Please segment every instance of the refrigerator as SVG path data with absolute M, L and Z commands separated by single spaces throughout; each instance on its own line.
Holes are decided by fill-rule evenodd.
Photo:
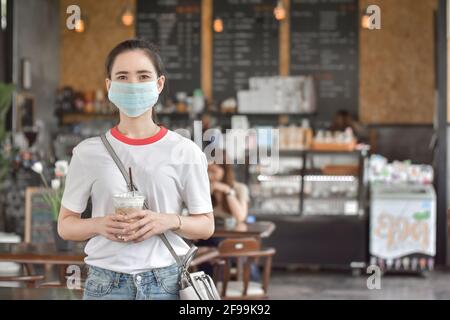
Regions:
M 432 185 L 371 183 L 369 242 L 370 264 L 379 266 L 383 272 L 413 272 L 422 273 L 434 269 L 434 260 L 436 252 L 436 194 Z

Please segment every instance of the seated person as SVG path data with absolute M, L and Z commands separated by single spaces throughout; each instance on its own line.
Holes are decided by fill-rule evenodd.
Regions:
M 330 129 L 332 131 L 344 131 L 348 128 L 351 128 L 358 141 L 366 143 L 368 142 L 369 136 L 367 128 L 358 122 L 351 114 L 351 113 L 346 110 L 339 110 L 335 115 L 332 121 Z
M 232 165 L 227 163 L 219 164 L 211 161 L 208 166 L 208 174 L 210 181 L 210 187 L 214 216 L 216 220 L 230 218 L 234 218 L 238 224 L 246 221 L 248 214 L 248 204 L 249 200 L 248 189 L 246 185 L 235 180 L 234 173 Z M 210 246 L 216 246 L 224 239 L 220 238 L 214 237 L 207 240 L 203 240 L 199 242 L 199 245 Z
M 245 222 L 248 214 L 248 201 L 249 203 L 248 189 L 246 185 L 235 180 L 233 169 L 231 164 L 222 164 L 210 163 L 208 166 L 208 174 L 210 181 L 212 202 L 215 218 L 227 218 L 231 217 L 235 218 L 237 222 Z
M 246 185 L 235 180 L 234 173 L 232 165 L 227 163 L 219 164 L 211 161 L 208 166 L 208 174 L 210 181 L 210 186 L 214 217 L 218 219 L 234 218 L 238 224 L 246 221 L 248 214 L 249 193 Z M 219 237 L 213 237 L 207 240 L 201 240 L 196 243 L 200 246 L 218 246 L 223 239 Z M 199 268 L 212 276 L 212 266 L 209 264 L 202 264 Z M 253 281 L 259 278 L 259 272 L 255 264 L 252 268 L 251 277 Z M 223 162 L 225 162 L 226 156 L 224 152 Z

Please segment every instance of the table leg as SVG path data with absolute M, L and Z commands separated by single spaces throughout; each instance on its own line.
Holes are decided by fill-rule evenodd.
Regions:
M 66 285 L 66 271 L 68 266 L 66 265 L 59 265 L 59 281 L 61 285 L 65 287 Z

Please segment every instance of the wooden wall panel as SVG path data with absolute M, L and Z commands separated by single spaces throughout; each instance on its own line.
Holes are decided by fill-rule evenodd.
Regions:
M 93 90 L 100 89 L 105 90 L 105 77 L 104 62 L 108 53 L 115 45 L 124 40 L 134 37 L 135 33 L 134 26 L 129 27 L 123 26 L 120 22 L 120 15 L 126 5 L 130 4 L 134 9 L 135 5 L 135 0 L 60 0 L 60 85 L 69 85 L 78 90 Z M 82 14 L 86 14 L 87 18 L 87 24 L 85 33 L 78 33 L 69 30 L 65 27 L 66 21 L 68 16 L 66 12 L 67 6 L 75 4 L 80 6 Z
M 435 101 L 435 65 L 434 22 L 433 12 L 437 7 L 437 0 L 360 0 L 361 11 L 370 4 L 375 4 L 381 7 L 381 30 L 361 30 L 360 35 L 360 116 L 363 123 L 402 124 L 432 123 Z

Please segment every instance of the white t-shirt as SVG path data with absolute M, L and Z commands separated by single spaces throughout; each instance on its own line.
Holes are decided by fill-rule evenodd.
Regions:
M 180 214 L 185 206 L 190 214 L 211 213 L 212 209 L 206 157 L 199 147 L 192 141 L 162 127 L 156 135 L 143 139 L 134 139 L 126 137 L 114 127 L 106 133 L 106 137 L 127 169 L 131 167 L 133 180 L 138 190 L 146 196 L 150 209 L 155 212 L 171 214 Z M 64 192 L 61 204 L 66 208 L 81 214 L 86 208 L 89 195 L 92 200 L 92 217 L 99 217 L 109 214 L 114 214 L 112 196 L 117 193 L 127 192 L 127 183 L 99 137 L 93 137 L 84 140 L 74 148 L 70 163 Z M 175 262 L 169 251 L 157 235 L 139 243 L 123 243 L 111 241 L 100 235 L 90 239 L 85 248 L 87 264 L 118 272 L 133 274 L 156 268 L 169 266 Z M 188 246 L 175 232 L 167 231 L 166 236 L 179 256 L 187 253 Z

